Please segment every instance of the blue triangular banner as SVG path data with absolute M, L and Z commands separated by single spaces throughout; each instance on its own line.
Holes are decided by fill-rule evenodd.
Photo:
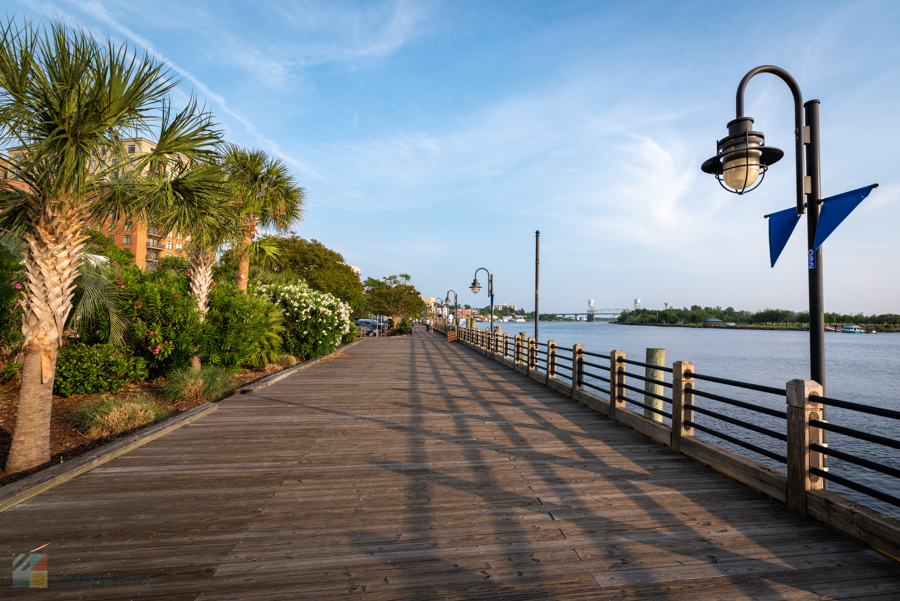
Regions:
M 825 240 L 842 222 L 869 194 L 875 186 L 871 185 L 862 188 L 827 198 L 823 200 L 817 226 L 814 243 L 814 249 L 818 249 Z
M 791 208 L 775 213 L 769 215 L 769 242 L 771 267 L 773 267 L 782 252 L 790 237 L 800 217 L 795 208 Z

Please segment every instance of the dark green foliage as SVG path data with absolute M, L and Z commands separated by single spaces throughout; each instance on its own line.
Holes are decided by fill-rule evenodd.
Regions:
M 393 331 L 397 334 L 403 335 L 411 333 L 413 328 L 411 319 L 408 317 L 404 317 L 399 323 L 395 325 Z
M 147 362 L 152 373 L 157 374 L 185 364 L 205 340 L 195 297 L 190 293 L 187 275 L 157 269 L 144 272 L 129 271 L 122 274 L 124 297 L 122 312 L 132 322 L 127 337 L 127 342 L 135 356 L 142 356 Z
M 426 306 L 419 292 L 411 283 L 411 277 L 405 274 L 387 276 L 379 280 L 369 278 L 365 281 L 366 299 L 366 309 L 373 314 L 388 316 L 397 321 L 407 316 L 415 315 L 424 310 Z
M 347 344 L 356 341 L 358 338 L 358 330 L 354 323 L 352 324 L 347 333 L 342 336 L 341 340 L 341 344 Z
M 18 376 L 21 372 L 23 367 L 22 363 L 15 361 L 8 361 L 0 371 L 0 383 L 4 383 Z
M 23 338 L 21 330 L 22 324 L 22 310 L 18 303 L 19 299 L 23 298 L 23 268 L 19 258 L 4 247 L 0 245 L 0 362 L 7 363 L 13 360 L 21 350 L 21 343 Z
M 281 339 L 276 330 L 283 330 L 280 310 L 266 298 L 243 294 L 233 284 L 218 285 L 211 291 L 205 329 L 204 342 L 201 354 L 203 363 L 215 366 L 230 367 L 252 362 L 257 367 L 275 361 L 281 353 Z
M 86 233 L 89 237 L 85 250 L 88 253 L 101 255 L 109 259 L 113 268 L 118 269 L 134 264 L 135 255 L 129 249 L 121 249 L 102 232 L 87 227 Z
M 125 349 L 103 344 L 91 345 L 76 343 L 63 346 L 57 358 L 57 369 L 54 381 L 54 392 L 63 396 L 101 392 L 116 392 L 129 383 L 146 379 L 148 375 L 146 362 L 141 357 L 134 357 Z
M 191 401 L 189 402 L 201 401 L 212 402 L 230 395 L 236 388 L 235 381 L 224 371 L 216 367 L 205 367 L 198 372 L 186 367 L 172 371 L 168 376 L 163 391 L 164 396 L 174 402 Z
M 363 286 L 360 279 L 345 262 L 341 254 L 326 247 L 318 241 L 293 236 L 279 240 L 278 267 L 264 267 L 252 261 L 251 266 L 261 269 L 254 280 L 266 284 L 292 284 L 299 280 L 305 281 L 312 289 L 331 294 L 350 305 L 351 309 L 358 309 L 364 302 Z M 228 264 L 237 263 L 231 257 L 234 253 L 226 253 L 221 262 Z
M 181 256 L 169 254 L 159 260 L 157 268 L 161 270 L 176 271 L 187 272 L 190 268 L 190 263 L 187 258 Z

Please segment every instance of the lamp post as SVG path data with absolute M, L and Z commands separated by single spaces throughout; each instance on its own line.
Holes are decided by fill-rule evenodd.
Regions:
M 491 311 L 490 318 L 490 328 L 491 350 L 493 354 L 494 348 L 493 321 L 493 308 L 494 302 L 493 281 L 492 276 L 486 268 L 478 268 L 476 271 L 470 288 L 474 294 L 478 294 L 481 289 L 481 287 L 477 279 L 477 273 L 483 269 L 488 275 L 488 294 L 490 298 Z
M 729 135 L 717 142 L 717 154 L 703 163 L 702 170 L 713 175 L 727 191 L 741 195 L 754 189 L 760 185 L 769 166 L 781 159 L 785 153 L 780 149 L 765 146 L 763 133 L 751 130 L 753 119 L 744 115 L 744 95 L 747 84 L 758 73 L 771 73 L 783 80 L 791 90 L 794 101 L 797 215 L 807 214 L 808 248 L 808 285 L 809 293 L 811 378 L 825 387 L 823 271 L 821 245 L 816 251 L 814 242 L 822 200 L 819 145 L 819 99 L 803 103 L 802 94 L 798 84 L 788 72 L 776 66 L 764 65 L 749 71 L 740 82 L 736 96 L 736 118 L 727 124 Z M 804 176 L 804 145 L 806 172 Z
M 539 255 L 540 235 L 540 231 L 536 230 L 535 278 L 535 342 L 539 343 Z
M 445 300 L 445 305 L 449 305 L 449 294 L 452 292 L 454 295 L 454 328 L 458 330 L 458 322 L 459 318 L 458 311 L 458 302 L 457 293 L 453 290 L 448 290 Z

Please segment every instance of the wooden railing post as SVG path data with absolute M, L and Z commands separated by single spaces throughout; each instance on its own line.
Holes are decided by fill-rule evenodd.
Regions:
M 521 362 L 521 334 L 516 334 L 514 338 L 514 365 L 519 365 Z
M 625 360 L 625 352 L 618 350 L 614 350 L 610 352 L 610 383 L 609 418 L 616 419 L 616 410 L 619 408 L 624 408 L 624 402 L 618 396 L 625 396 L 625 389 L 622 387 L 625 383 L 625 368 L 624 364 L 619 362 L 619 359 Z
M 673 365 L 672 414 L 672 449 L 681 452 L 681 438 L 694 435 L 693 426 L 686 426 L 685 422 L 693 422 L 693 410 L 689 407 L 685 407 L 685 403 L 694 405 L 696 397 L 686 392 L 693 389 L 694 385 L 693 375 L 694 366 L 691 362 L 677 361 Z
M 583 390 L 584 378 L 584 347 L 580 344 L 575 344 L 573 347 L 573 362 L 572 385 L 573 394 L 577 390 Z
M 646 348 L 646 363 L 656 365 L 665 366 L 665 349 L 653 348 Z M 664 388 L 662 385 L 649 382 L 645 382 L 645 391 L 660 396 L 664 396 Z M 664 380 L 665 372 L 661 370 L 647 367 L 645 370 L 645 377 L 651 379 Z M 663 401 L 658 399 L 644 394 L 644 403 L 649 406 L 663 411 Z M 662 423 L 663 416 L 655 412 L 645 408 L 644 415 L 651 420 Z
M 536 367 L 536 352 L 535 337 L 527 337 L 527 365 L 529 375 Z
M 806 516 L 807 503 L 806 492 L 810 490 L 824 490 L 824 480 L 820 477 L 809 473 L 810 467 L 817 467 L 821 470 L 824 463 L 822 454 L 810 450 L 810 444 L 821 444 L 822 431 L 809 425 L 810 420 L 821 420 L 823 405 L 814 401 L 815 397 L 823 395 L 823 386 L 812 380 L 795 379 L 786 384 L 787 414 L 787 470 L 788 474 L 787 493 L 787 504 L 789 509 Z
M 555 340 L 548 340 L 547 345 L 547 377 L 554 379 L 556 378 L 557 350 L 557 345 Z

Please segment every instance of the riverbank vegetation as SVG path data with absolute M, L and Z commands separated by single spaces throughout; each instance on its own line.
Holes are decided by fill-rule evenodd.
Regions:
M 718 320 L 724 324 L 796 327 L 802 327 L 809 324 L 809 312 L 797 312 L 780 309 L 767 309 L 755 312 L 717 307 L 704 307 L 694 305 L 689 308 L 681 308 L 667 307 L 663 310 L 647 309 L 639 309 L 623 312 L 616 321 L 623 324 L 692 324 L 701 325 L 707 323 L 711 319 Z M 840 326 L 847 325 L 878 326 L 885 331 L 890 331 L 900 326 L 900 315 L 894 314 L 871 315 L 867 316 L 861 313 L 854 315 L 846 315 L 834 313 L 825 313 L 825 324 Z

